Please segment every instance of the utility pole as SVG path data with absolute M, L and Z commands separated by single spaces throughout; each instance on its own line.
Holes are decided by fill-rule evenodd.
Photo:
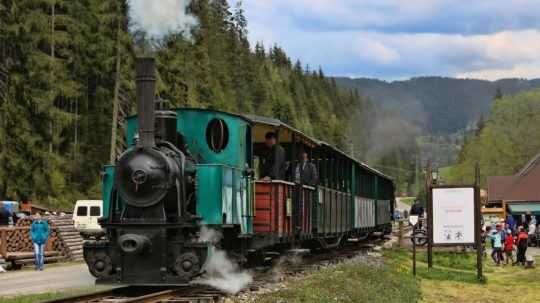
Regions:
M 419 162 L 419 158 L 418 154 L 416 154 L 415 159 L 415 186 L 416 196 L 420 191 L 419 173 L 419 168 L 420 164 Z
M 54 38 L 55 30 L 55 1 L 52 2 L 51 13 L 51 40 L 50 42 L 51 46 L 51 50 L 50 54 L 52 59 L 56 58 L 55 57 L 55 36 Z M 49 143 L 49 152 L 51 153 L 53 152 L 54 130 L 54 120 L 52 117 L 49 123 L 51 139 Z M 52 82 L 53 77 L 52 70 L 54 69 L 51 69 L 51 76 L 50 78 Z

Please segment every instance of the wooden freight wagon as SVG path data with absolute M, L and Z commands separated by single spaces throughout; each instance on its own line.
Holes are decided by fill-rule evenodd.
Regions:
M 261 234 L 270 233 L 276 234 L 280 237 L 298 235 L 302 237 L 312 234 L 312 223 L 313 199 L 315 188 L 310 186 L 298 186 L 291 182 L 277 180 L 272 181 L 256 181 L 256 199 L 255 201 L 256 205 L 254 221 L 254 231 Z

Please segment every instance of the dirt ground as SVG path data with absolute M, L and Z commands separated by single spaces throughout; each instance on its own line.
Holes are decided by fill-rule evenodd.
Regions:
M 86 263 L 67 263 L 65 264 L 46 265 L 44 271 L 34 271 L 31 267 L 18 271 L 11 271 L 0 274 L 0 298 L 10 296 L 14 296 L 20 294 L 29 294 L 65 290 L 75 288 L 94 287 L 95 279 L 89 274 Z

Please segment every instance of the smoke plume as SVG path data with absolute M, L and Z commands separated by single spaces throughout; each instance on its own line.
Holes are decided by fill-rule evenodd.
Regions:
M 130 0 L 130 15 L 135 22 L 135 27 L 144 31 L 152 38 L 158 39 L 171 32 L 180 33 L 188 40 L 191 40 L 191 30 L 199 24 L 198 19 L 194 16 L 188 13 L 188 8 L 190 4 L 191 0 Z
M 208 285 L 228 293 L 233 294 L 237 293 L 248 285 L 252 280 L 252 275 L 247 271 L 240 269 L 236 263 L 228 257 L 226 252 L 215 247 L 222 237 L 221 233 L 203 226 L 200 233 L 200 240 L 203 242 L 209 242 L 212 246 L 212 253 L 204 266 L 205 274 L 194 283 Z

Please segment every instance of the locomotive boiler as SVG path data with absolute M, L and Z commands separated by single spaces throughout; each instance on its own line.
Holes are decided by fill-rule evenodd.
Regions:
M 181 136 L 176 130 L 177 117 L 175 111 L 155 110 L 155 70 L 153 58 L 143 58 L 136 61 L 136 77 L 138 124 L 138 135 L 133 146 L 120 155 L 114 168 L 114 179 L 113 186 L 109 191 L 108 215 L 99 222 L 107 230 L 106 239 L 86 242 L 84 246 L 84 257 L 92 274 L 96 277 L 98 282 L 117 282 L 129 284 L 179 284 L 186 283 L 199 273 L 206 258 L 207 245 L 196 240 L 199 224 L 198 219 L 188 208 L 189 204 L 194 198 L 194 162 L 180 146 Z

